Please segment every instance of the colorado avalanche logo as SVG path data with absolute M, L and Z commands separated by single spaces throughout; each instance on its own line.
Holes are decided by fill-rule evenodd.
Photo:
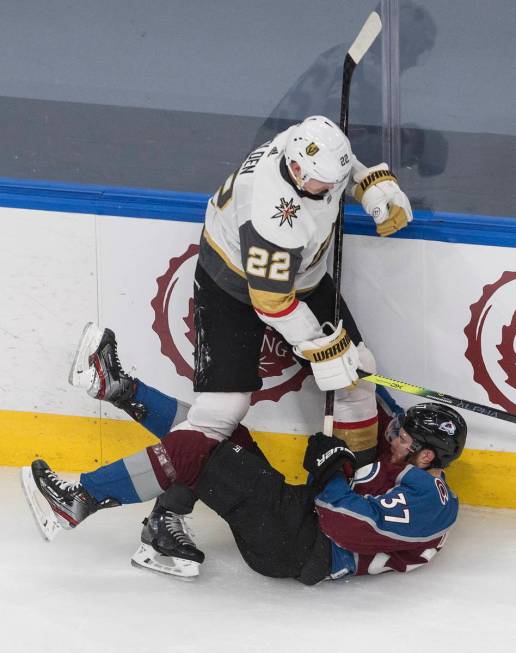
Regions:
M 194 310 L 192 294 L 192 284 L 199 249 L 199 245 L 190 245 L 186 252 L 180 256 L 170 259 L 168 270 L 157 279 L 158 291 L 151 304 L 154 310 L 155 318 L 152 327 L 160 339 L 162 354 L 169 358 L 179 375 L 193 380 L 193 355 L 195 339 L 194 326 Z M 310 372 L 309 368 L 301 367 L 292 355 L 289 348 L 281 336 L 267 327 L 262 345 L 260 363 L 260 375 L 263 381 L 263 388 L 253 394 L 251 405 L 263 400 L 279 401 L 287 392 L 300 390 L 303 382 Z
M 495 283 L 484 286 L 482 295 L 478 301 L 470 306 L 471 320 L 464 330 L 468 343 L 465 354 L 473 368 L 473 379 L 484 387 L 491 402 L 500 406 L 510 412 L 516 412 L 516 312 L 515 308 L 516 288 L 516 272 L 505 271 Z
M 449 499 L 449 494 L 448 489 L 443 481 L 439 478 L 434 478 L 434 482 L 439 495 L 440 501 L 445 506 Z
M 452 436 L 456 433 L 456 428 L 453 422 L 449 421 L 440 424 L 438 428 L 449 435 Z

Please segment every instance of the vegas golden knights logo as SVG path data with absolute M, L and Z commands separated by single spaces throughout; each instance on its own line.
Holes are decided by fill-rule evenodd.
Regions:
M 319 151 L 319 147 L 313 142 L 311 142 L 306 148 L 305 150 L 307 155 L 310 156 L 314 156 Z

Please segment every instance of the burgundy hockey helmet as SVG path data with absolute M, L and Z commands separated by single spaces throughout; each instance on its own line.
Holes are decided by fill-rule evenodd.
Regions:
M 414 439 L 414 453 L 425 448 L 434 451 L 436 457 L 432 467 L 446 467 L 461 455 L 465 445 L 467 433 L 466 422 L 458 412 L 449 406 L 436 403 L 424 403 L 409 408 L 405 414 L 400 417 L 399 425 Z

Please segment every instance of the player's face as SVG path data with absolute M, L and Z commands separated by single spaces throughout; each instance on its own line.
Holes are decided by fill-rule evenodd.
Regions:
M 303 190 L 304 190 L 312 194 L 317 195 L 324 194 L 331 190 L 335 187 L 335 184 L 322 182 L 312 178 L 310 178 L 304 183 Z
M 398 436 L 393 438 L 390 445 L 391 447 L 391 461 L 394 463 L 404 463 L 408 458 L 414 454 L 414 448 L 413 446 L 414 442 L 412 437 L 401 427 Z
M 302 182 L 302 177 L 301 168 L 297 162 L 292 161 L 289 170 L 292 177 L 298 187 L 299 188 L 314 195 L 323 195 L 334 188 L 336 184 L 323 182 L 310 177 L 306 182 Z

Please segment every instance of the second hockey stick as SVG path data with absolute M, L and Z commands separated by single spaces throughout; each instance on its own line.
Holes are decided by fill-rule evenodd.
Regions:
M 358 369 L 358 374 L 361 379 L 368 382 L 380 385 L 396 390 L 450 405 L 463 409 L 472 411 L 482 415 L 516 423 L 516 415 L 508 412 L 496 409 L 491 407 L 455 397 L 450 395 L 419 386 L 396 380 L 376 374 L 372 374 Z
M 352 77 L 355 68 L 369 49 L 382 29 L 382 25 L 379 14 L 373 11 L 368 17 L 347 53 L 344 61 L 341 100 L 341 105 L 339 125 L 343 132 L 348 136 L 349 96 Z M 345 190 L 341 197 L 338 216 L 335 227 L 333 277 L 335 288 L 334 325 L 338 324 L 340 313 L 340 307 L 341 297 L 340 290 L 342 270 L 342 254 L 343 222 L 345 206 Z M 333 431 L 334 395 L 334 391 L 328 391 L 326 395 L 325 415 L 323 429 L 325 434 L 331 436 Z

